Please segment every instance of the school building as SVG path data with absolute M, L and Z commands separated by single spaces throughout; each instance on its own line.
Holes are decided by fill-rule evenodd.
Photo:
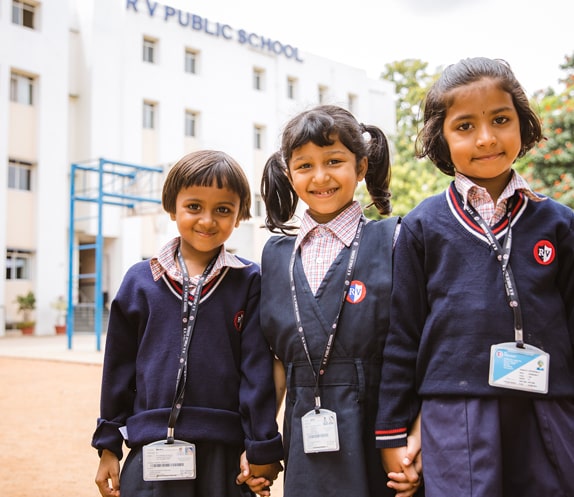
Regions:
M 244 167 L 253 191 L 252 220 L 242 223 L 228 243 L 228 249 L 257 261 L 268 234 L 262 227 L 264 208 L 258 192 L 262 169 L 267 157 L 278 148 L 281 128 L 292 115 L 319 103 L 339 104 L 353 112 L 360 121 L 377 125 L 391 135 L 395 126 L 394 89 L 391 83 L 369 78 L 364 70 L 319 57 L 268 33 L 254 32 L 225 18 L 209 19 L 193 11 L 193 2 L 185 2 L 189 9 L 149 0 L 0 0 L 0 248 L 6 254 L 2 261 L 5 277 L 0 283 L 0 336 L 22 319 L 15 298 L 32 291 L 37 301 L 33 316 L 36 335 L 53 334 L 57 311 L 53 305 L 61 296 L 78 310 L 106 305 L 114 295 L 127 268 L 136 261 L 153 256 L 164 242 L 176 235 L 175 226 L 161 207 L 161 186 L 168 168 L 186 153 L 204 148 L 225 150 Z

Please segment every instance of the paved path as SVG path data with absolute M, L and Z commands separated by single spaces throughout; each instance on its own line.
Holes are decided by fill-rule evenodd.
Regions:
M 64 335 L 23 335 L 9 332 L 7 335 L 0 337 L 0 357 L 12 357 L 63 361 L 93 364 L 102 364 L 105 345 L 105 335 L 101 335 L 100 346 L 100 351 L 97 350 L 97 339 L 94 333 L 75 333 L 71 340 L 71 348 L 68 347 L 68 337 Z

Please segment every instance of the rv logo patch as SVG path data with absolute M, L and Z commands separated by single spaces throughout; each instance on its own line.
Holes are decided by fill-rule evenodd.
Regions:
M 535 244 L 533 252 L 534 257 L 537 262 L 542 265 L 548 265 L 552 263 L 554 259 L 556 254 L 556 250 L 552 243 L 546 240 L 541 240 Z
M 348 303 L 356 304 L 360 302 L 365 298 L 366 294 L 366 286 L 361 281 L 355 280 L 351 282 L 348 293 L 346 299 Z

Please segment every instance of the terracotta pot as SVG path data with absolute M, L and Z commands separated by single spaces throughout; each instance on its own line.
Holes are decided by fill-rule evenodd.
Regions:
M 66 334 L 66 325 L 55 325 L 55 328 L 56 334 Z
M 35 330 L 35 326 L 26 326 L 21 328 L 21 331 L 23 335 L 33 335 Z

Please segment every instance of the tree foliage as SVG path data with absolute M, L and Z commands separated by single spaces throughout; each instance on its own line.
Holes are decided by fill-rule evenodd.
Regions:
M 565 56 L 565 62 L 559 67 L 566 72 L 564 78 L 559 81 L 564 86 L 559 93 L 550 88 L 538 93 L 534 98 L 534 105 L 538 105 L 545 139 L 518 162 L 517 167 L 529 182 L 534 190 L 553 198 L 562 203 L 574 208 L 574 55 Z
M 420 160 L 415 157 L 415 142 L 422 123 L 422 112 L 421 105 L 427 90 L 436 78 L 438 74 L 430 74 L 427 69 L 428 63 L 415 59 L 407 59 L 386 64 L 381 77 L 395 84 L 397 129 L 396 136 L 389 136 L 392 147 L 392 176 L 391 185 L 393 214 L 403 216 L 425 198 L 444 189 L 450 179 L 436 169 L 432 163 L 426 159 Z M 367 191 L 363 186 L 358 192 L 359 201 L 365 206 L 369 203 Z M 380 217 L 373 207 L 365 210 L 366 216 L 375 219 Z

